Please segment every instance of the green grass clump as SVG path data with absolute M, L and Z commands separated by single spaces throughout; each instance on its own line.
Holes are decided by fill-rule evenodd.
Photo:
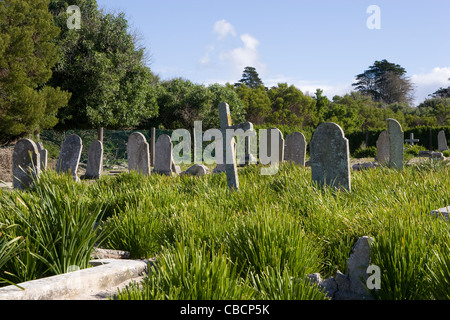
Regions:
M 145 177 L 133 172 L 101 177 L 99 181 L 75 183 L 69 176 L 61 176 L 48 171 L 31 190 L 0 193 L 1 253 L 0 258 L 2 271 L 15 274 L 9 281 L 24 280 L 66 271 L 70 265 L 86 266 L 90 251 L 95 244 L 105 248 L 130 251 L 133 258 L 158 258 L 155 266 L 140 286 L 132 285 L 118 294 L 117 299 L 325 299 L 324 293 L 306 281 L 307 274 L 320 272 L 323 278 L 335 276 L 337 271 L 346 272 L 348 258 L 354 243 L 361 235 L 374 238 L 371 261 L 381 269 L 381 288 L 373 296 L 378 299 L 447 299 L 450 280 L 449 240 L 450 228 L 448 222 L 428 215 L 432 211 L 450 204 L 450 168 L 444 161 L 426 160 L 414 166 L 405 166 L 402 171 L 381 167 L 371 170 L 353 171 L 351 176 L 352 192 L 320 187 L 311 181 L 310 169 L 284 163 L 275 176 L 261 176 L 260 166 L 250 166 L 239 170 L 240 190 L 236 192 L 229 191 L 224 173 L 199 177 L 183 176 L 171 177 L 152 174 Z

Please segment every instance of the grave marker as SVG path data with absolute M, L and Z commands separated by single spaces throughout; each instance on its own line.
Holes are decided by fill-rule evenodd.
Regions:
M 294 132 L 291 134 L 286 136 L 286 140 L 285 155 L 284 159 L 287 161 L 293 162 L 298 165 L 305 166 L 306 146 L 306 140 L 304 135 L 300 132 Z
M 82 150 L 82 141 L 80 137 L 76 134 L 72 134 L 67 137 L 64 141 L 61 148 L 56 170 L 59 173 L 67 173 L 71 174 L 74 179 L 78 180 L 77 172 Z
M 155 147 L 156 152 L 155 157 L 154 172 L 159 174 L 172 175 L 174 168 L 173 158 L 172 154 L 173 150 L 173 145 L 170 136 L 164 134 L 159 136 L 156 142 Z
M 46 170 L 47 166 L 48 158 L 48 152 L 44 147 L 42 142 L 38 142 L 37 145 L 36 143 L 40 157 L 40 170 Z
M 410 137 L 409 139 L 405 139 L 405 142 L 409 143 L 411 146 L 415 146 L 414 145 L 415 142 L 419 142 L 421 140 L 417 139 L 414 139 L 414 133 L 410 133 Z
M 438 134 L 438 151 L 444 151 L 448 150 L 447 140 L 445 134 L 445 133 L 442 129 Z
M 345 137 L 342 128 L 336 124 L 331 122 L 321 123 L 314 133 L 310 145 L 311 158 L 310 159 L 312 176 L 312 180 L 316 182 L 320 185 L 329 185 L 337 189 L 345 189 L 351 192 L 350 167 L 349 142 Z
M 87 167 L 85 175 L 85 178 L 90 179 L 98 179 L 102 173 L 103 163 L 103 143 L 99 140 L 94 140 L 90 146 L 88 150 L 88 158 Z
M 127 145 L 128 165 L 128 171 L 134 170 L 144 175 L 150 175 L 150 158 L 149 145 L 146 140 L 145 136 L 139 132 L 135 132 L 130 135 L 128 141 Z
M 403 157 L 404 135 L 400 123 L 394 119 L 387 119 L 387 130 L 389 137 L 390 148 L 390 152 L 389 167 L 401 170 L 403 169 Z
M 389 136 L 387 130 L 383 130 L 380 134 L 376 143 L 377 151 L 376 158 L 377 162 L 384 165 L 388 165 L 389 164 L 390 156 L 390 147 Z
M 12 159 L 13 183 L 13 187 L 19 189 L 25 189 L 33 184 L 33 179 L 35 179 L 39 176 L 40 170 L 40 155 L 36 144 L 32 140 L 28 139 L 22 139 L 17 142 L 14 148 Z

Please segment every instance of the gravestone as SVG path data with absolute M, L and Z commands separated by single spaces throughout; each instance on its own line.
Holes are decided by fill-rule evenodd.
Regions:
M 94 140 L 90 146 L 88 150 L 88 158 L 87 167 L 85 175 L 85 178 L 90 179 L 98 179 L 102 173 L 103 163 L 103 143 L 99 140 Z
M 38 142 L 37 145 L 36 143 L 40 157 L 40 170 L 46 170 L 48 161 L 48 152 L 44 147 L 42 142 Z
M 328 185 L 338 189 L 342 189 L 351 190 L 350 167 L 349 142 L 345 137 L 342 128 L 336 124 L 331 122 L 321 123 L 315 131 L 310 143 L 310 151 L 311 155 L 310 160 L 311 166 L 312 180 L 316 182 L 320 185 Z
M 306 146 L 306 140 L 304 135 L 300 132 L 294 132 L 291 134 L 286 136 L 285 156 L 284 157 L 285 161 L 289 161 L 294 163 L 298 165 L 305 166 Z
M 444 151 L 448 150 L 447 140 L 445 134 L 445 133 L 442 129 L 438 134 L 438 151 Z
M 404 155 L 403 157 L 404 135 L 401 126 L 397 120 L 393 119 L 387 119 L 387 130 L 389 138 L 390 152 L 389 167 L 401 170 L 403 169 L 403 163 Z
M 173 156 L 172 157 L 173 145 L 170 136 L 164 134 L 159 136 L 156 142 L 155 147 L 155 157 L 154 172 L 159 174 L 172 175 L 174 169 Z
M 56 168 L 56 172 L 61 173 L 67 173 L 71 174 L 74 179 L 78 180 L 77 172 L 82 150 L 82 140 L 77 134 L 72 134 L 67 137 L 64 141 L 61 148 Z
M 376 143 L 377 152 L 376 157 L 376 161 L 381 164 L 386 165 L 390 164 L 389 163 L 390 155 L 390 145 L 388 132 L 385 130 L 380 133 L 380 134 Z
M 213 172 L 217 172 L 217 169 L 224 166 L 227 178 L 227 184 L 231 190 L 239 190 L 239 182 L 237 170 L 237 166 L 235 142 L 234 136 L 238 131 L 241 136 L 254 135 L 253 126 L 252 122 L 247 122 L 236 125 L 231 125 L 231 115 L 228 103 L 220 103 L 219 106 L 220 130 L 222 134 L 222 159 L 217 158 L 218 166 Z
M 149 145 L 146 140 L 145 136 L 139 132 L 133 132 L 129 137 L 127 145 L 128 164 L 128 168 L 129 172 L 133 170 L 141 174 L 146 175 L 150 175 L 150 158 Z
M 155 155 L 155 151 L 156 133 L 156 128 L 154 127 L 151 128 L 150 141 L 150 166 L 154 166 Z
M 421 140 L 417 139 L 414 139 L 414 133 L 410 133 L 410 137 L 409 139 L 405 139 L 405 142 L 409 143 L 411 146 L 415 146 L 414 145 L 415 142 L 419 142 Z
M 190 167 L 184 172 L 182 174 L 197 176 L 203 176 L 209 173 L 209 168 L 206 166 L 202 164 L 194 164 L 194 165 Z
M 28 139 L 22 139 L 17 142 L 14 148 L 12 159 L 13 187 L 19 189 L 24 189 L 31 186 L 33 183 L 33 179 L 38 178 L 40 171 L 40 155 L 36 144 L 32 140 Z

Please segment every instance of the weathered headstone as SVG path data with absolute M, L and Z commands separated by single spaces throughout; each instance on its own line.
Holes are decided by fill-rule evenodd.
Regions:
M 154 166 L 155 156 L 155 152 L 156 134 L 156 128 L 154 127 L 151 128 L 150 141 L 150 166 Z
M 71 174 L 74 179 L 78 180 L 77 172 L 82 150 L 82 140 L 77 134 L 72 134 L 67 137 L 64 141 L 61 148 L 59 157 L 58 162 L 56 168 L 56 172 L 61 173 L 67 173 Z
M 128 164 L 128 168 L 129 172 L 133 170 L 144 175 L 150 175 L 150 156 L 149 145 L 146 140 L 145 136 L 139 132 L 133 132 L 129 137 L 127 145 Z
M 32 185 L 34 180 L 39 176 L 40 170 L 40 155 L 38 149 L 36 145 L 32 140 L 28 139 L 22 139 L 17 142 L 14 148 L 12 159 L 13 187 L 19 189 L 24 189 Z
M 38 151 L 40 155 L 40 170 L 46 170 L 47 166 L 48 158 L 48 152 L 44 147 L 42 142 L 39 142 L 35 145 L 37 145 Z
M 438 151 L 444 151 L 448 150 L 448 148 L 446 136 L 444 131 L 442 129 L 438 134 Z
M 194 164 L 194 165 L 190 167 L 184 172 L 182 173 L 184 174 L 196 176 L 201 176 L 205 175 L 209 173 L 209 169 L 207 166 L 200 164 Z
M 291 134 L 286 136 L 285 145 L 286 143 L 285 150 L 285 155 L 284 157 L 285 161 L 293 162 L 298 165 L 305 166 L 306 146 L 306 140 L 304 135 L 300 132 L 294 132 Z
M 164 134 L 159 136 L 156 142 L 155 147 L 156 152 L 155 153 L 155 157 L 154 172 L 159 174 L 172 175 L 174 167 L 173 166 L 173 155 L 172 157 L 173 145 L 170 136 Z
M 316 182 L 320 185 L 328 185 L 338 189 L 342 189 L 351 190 L 350 168 L 350 160 L 348 139 L 345 138 L 342 128 L 336 124 L 331 122 L 321 123 L 315 131 L 310 143 L 310 151 L 311 155 L 310 159 L 312 176 L 312 180 Z
M 388 132 L 385 130 L 380 133 L 380 134 L 376 143 L 377 152 L 376 157 L 376 161 L 381 164 L 387 165 L 389 164 L 390 154 L 390 145 Z
M 87 167 L 85 175 L 85 178 L 90 179 L 98 179 L 102 173 L 103 165 L 103 143 L 99 140 L 94 140 L 90 146 L 88 150 L 88 158 Z
M 404 135 L 400 123 L 394 119 L 387 119 L 387 130 L 389 137 L 390 150 L 390 154 L 389 167 L 401 170 L 403 169 L 403 161 L 404 157 L 403 155 L 404 139 Z
M 223 157 L 222 164 L 225 164 L 225 170 L 227 178 L 227 183 L 230 189 L 235 190 L 239 190 L 239 181 L 238 176 L 236 159 L 235 142 L 234 137 L 227 135 L 227 129 L 231 129 L 231 115 L 228 103 L 220 103 L 218 107 L 219 108 L 220 128 L 222 135 L 222 153 Z

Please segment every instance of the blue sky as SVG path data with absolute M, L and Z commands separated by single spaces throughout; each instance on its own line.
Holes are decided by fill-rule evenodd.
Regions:
M 415 102 L 419 103 L 436 90 L 450 86 L 450 0 L 407 1 L 399 0 L 381 1 L 349 0 L 345 1 L 317 0 L 225 0 L 159 0 L 97 0 L 100 7 L 113 12 L 124 12 L 130 24 L 130 29 L 137 32 L 150 57 L 149 67 L 163 79 L 182 77 L 199 84 L 238 82 L 246 65 L 255 67 L 265 85 L 269 87 L 281 82 L 294 85 L 304 92 L 314 93 L 320 87 L 330 99 L 336 94 L 342 95 L 351 91 L 355 76 L 365 70 L 377 60 L 386 59 L 405 68 L 408 76 L 415 85 Z M 379 8 L 379 19 L 374 21 L 376 12 L 367 10 L 373 4 Z M 379 28 L 369 28 L 368 23 L 379 22 Z

